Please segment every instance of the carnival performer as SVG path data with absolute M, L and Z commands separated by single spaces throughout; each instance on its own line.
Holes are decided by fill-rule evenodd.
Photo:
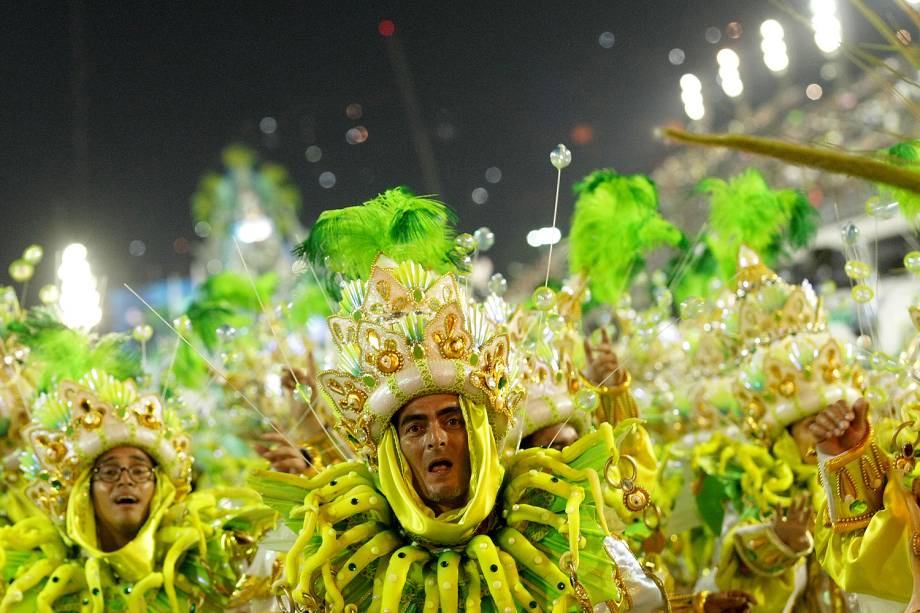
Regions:
M 121 380 L 95 369 L 76 382 L 64 381 L 35 400 L 31 424 L 25 431 L 26 446 L 17 459 L 22 477 L 13 487 L 21 487 L 36 509 L 30 516 L 0 530 L 0 552 L 4 569 L 0 611 L 162 611 L 166 612 L 217 611 L 245 604 L 259 588 L 258 581 L 245 581 L 240 569 L 254 550 L 254 541 L 274 524 L 276 514 L 262 504 L 257 493 L 243 488 L 190 492 L 190 444 L 169 407 L 155 394 L 141 393 L 133 380 Z
M 342 310 L 328 321 L 338 349 L 340 368 L 319 374 L 318 381 L 338 420 L 338 427 L 360 458 L 332 466 L 313 478 L 264 471 L 253 478 L 268 503 L 288 512 L 287 524 L 299 533 L 288 552 L 279 586 L 300 609 L 397 611 L 439 608 L 443 611 L 572 610 L 606 605 L 610 610 L 627 610 L 636 602 L 665 602 L 657 587 L 654 599 L 627 591 L 623 573 L 641 570 L 633 557 L 630 566 L 619 565 L 617 555 L 631 555 L 625 547 L 617 549 L 606 523 L 601 481 L 607 464 L 618 459 L 611 426 L 605 424 L 565 449 L 522 449 L 503 461 L 500 451 L 523 396 L 515 370 L 514 346 L 482 305 L 470 300 L 449 259 L 473 250 L 462 235 L 455 246 L 446 207 L 393 189 L 362 206 L 322 214 L 304 248 L 311 261 L 342 272 L 347 280 L 341 284 Z M 413 259 L 446 272 L 438 275 Z
M 917 478 L 917 433 L 920 428 L 920 398 L 918 394 L 916 360 L 920 347 L 920 309 L 911 306 L 911 316 L 918 333 L 900 361 L 905 377 L 885 377 L 887 399 L 873 407 L 864 398 L 851 403 L 843 401 L 830 404 L 817 416 L 811 428 L 816 439 L 823 490 L 817 500 L 816 552 L 827 572 L 845 589 L 858 595 L 861 611 L 916 610 L 920 607 L 920 511 L 918 504 L 920 482 Z

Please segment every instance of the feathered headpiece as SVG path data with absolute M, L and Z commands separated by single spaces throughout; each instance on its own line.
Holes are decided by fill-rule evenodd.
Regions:
M 706 178 L 698 184 L 697 191 L 710 195 L 710 212 L 704 240 L 698 244 L 683 243 L 684 254 L 675 260 L 674 271 L 677 298 L 681 300 L 691 295 L 703 296 L 712 278 L 718 279 L 727 284 L 733 284 L 739 250 L 743 245 L 754 251 L 767 266 L 773 266 L 781 254 L 807 246 L 817 231 L 819 215 L 800 192 L 793 190 L 771 190 L 758 170 L 749 169 L 727 181 L 716 178 Z
M 315 262 L 325 262 L 327 268 L 357 279 L 341 283 L 341 312 L 329 318 L 329 326 L 338 351 L 338 369 L 322 372 L 318 378 L 327 401 L 335 410 L 341 430 L 350 444 L 372 463 L 376 460 L 376 446 L 392 417 L 406 403 L 420 396 L 438 393 L 457 393 L 485 406 L 497 441 L 500 445 L 523 393 L 515 383 L 508 337 L 501 332 L 482 306 L 469 298 L 454 272 L 438 275 L 428 267 L 449 270 L 453 243 L 452 214 L 441 204 L 429 199 L 411 197 L 404 190 L 391 190 L 362 206 L 324 212 L 299 252 Z M 425 263 L 413 261 L 412 256 L 420 256 Z
M 612 304 L 622 292 L 628 289 L 633 276 L 643 269 L 643 257 L 646 252 L 662 245 L 676 245 L 681 239 L 680 231 L 660 215 L 657 192 L 653 182 L 643 175 L 622 176 L 611 170 L 601 170 L 593 173 L 574 186 L 578 197 L 571 223 L 569 263 L 572 274 L 585 274 L 590 280 L 592 293 L 597 299 Z
M 458 259 L 454 243 L 455 214 L 444 204 L 433 199 L 414 196 L 406 188 L 394 188 L 361 205 L 326 211 L 320 215 L 305 241 L 294 249 L 294 253 L 330 275 L 340 274 L 347 279 L 367 279 L 377 256 L 382 253 L 397 262 L 412 260 L 431 270 L 441 273 L 456 270 Z M 337 292 L 339 288 L 333 285 L 333 289 Z
M 723 279 L 732 279 L 736 269 L 737 255 L 741 246 L 745 245 L 760 255 L 771 266 L 786 245 L 797 248 L 806 246 L 817 228 L 817 214 L 801 193 L 794 190 L 771 190 L 759 172 L 751 168 L 726 182 L 717 178 L 708 178 L 700 182 L 698 189 L 711 196 L 707 245 L 714 255 Z

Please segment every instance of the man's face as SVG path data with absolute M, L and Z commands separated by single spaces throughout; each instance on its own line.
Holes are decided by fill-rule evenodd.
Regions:
M 809 452 L 815 447 L 817 440 L 809 427 L 814 421 L 816 416 L 812 415 L 792 424 L 789 429 L 791 434 L 797 445 L 802 459 L 804 463 L 816 465 L 817 461 L 816 455 Z
M 115 534 L 135 536 L 148 517 L 151 501 L 155 490 L 154 463 L 146 452 L 134 447 L 122 446 L 111 449 L 97 458 L 93 472 L 91 492 L 97 521 L 102 529 Z M 117 478 L 111 479 L 117 472 Z
M 548 426 L 536 431 L 524 439 L 521 446 L 523 448 L 533 448 L 537 447 L 550 448 L 561 450 L 575 442 L 578 438 L 576 429 L 571 425 L 566 423 L 559 423 Z
M 435 394 L 418 398 L 408 403 L 395 415 L 394 422 L 397 428 L 400 447 L 412 471 L 415 488 L 426 505 L 439 513 L 462 507 L 467 501 L 471 471 L 467 432 L 457 396 L 450 394 Z

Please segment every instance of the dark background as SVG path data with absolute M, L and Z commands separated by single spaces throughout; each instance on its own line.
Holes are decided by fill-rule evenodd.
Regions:
M 285 164 L 303 195 L 302 220 L 306 226 L 324 209 L 355 204 L 391 186 L 405 183 L 421 193 L 436 191 L 459 212 L 463 230 L 489 225 L 498 237 L 491 254 L 499 270 L 538 255 L 524 242 L 527 230 L 551 224 L 555 171 L 548 162 L 549 151 L 561 141 L 573 150 L 574 162 L 564 175 L 560 219 L 564 231 L 572 202 L 569 185 L 595 168 L 611 166 L 622 172 L 650 172 L 669 149 L 654 137 L 655 126 L 685 121 L 677 80 L 687 71 L 703 79 L 707 113 L 716 130 L 732 116 L 734 107 L 715 82 L 715 52 L 727 45 L 739 51 L 746 104 L 755 106 L 768 98 L 778 81 L 761 63 L 759 24 L 770 16 L 784 23 L 791 64 L 786 80 L 816 81 L 823 61 L 807 28 L 767 0 L 626 0 L 615 2 L 149 2 L 57 2 L 5 3 L 0 16 L 0 118 L 0 283 L 10 282 L 5 268 L 31 242 L 41 243 L 49 255 L 73 240 L 86 243 L 95 274 L 112 287 L 187 273 L 191 255 L 174 250 L 176 238 L 195 240 L 188 202 L 203 172 L 221 170 L 220 151 L 234 141 L 257 148 L 263 158 Z M 440 187 L 424 180 L 396 76 L 401 56 L 414 81 L 420 120 L 430 142 Z M 852 8 L 838 0 L 845 38 L 862 27 Z M 358 124 L 367 127 L 369 139 L 358 146 L 345 143 L 345 131 Z M 36 285 L 52 280 L 53 257 L 46 257 L 35 278 Z M 309 164 L 303 153 L 311 143 L 322 147 L 322 161 Z M 396 36 L 386 40 L 377 30 L 384 18 L 396 23 Z M 324 190 L 317 181 L 321 171 L 335 172 L 336 186 Z M 741 22 L 744 34 L 734 41 L 724 34 L 727 23 Z M 678 46 L 687 54 L 682 66 L 671 65 L 667 52 Z M 344 113 L 350 102 L 363 106 L 363 118 L 352 122 Z M 258 126 L 266 115 L 277 119 L 277 131 L 267 136 Z M 488 202 L 474 205 L 470 195 L 477 186 L 489 189 Z M 483 172 L 494 165 L 502 170 L 500 183 L 487 183 Z M 704 36 L 710 26 L 722 31 L 720 43 L 711 45 Z M 128 255 L 132 239 L 146 243 L 144 256 Z M 598 37 L 607 30 L 616 36 L 612 48 L 601 47 Z M 789 3 L 807 16 L 807 0 Z

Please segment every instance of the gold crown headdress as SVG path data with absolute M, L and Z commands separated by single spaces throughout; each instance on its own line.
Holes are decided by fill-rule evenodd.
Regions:
M 588 432 L 592 421 L 591 413 L 597 403 L 597 394 L 579 372 L 579 365 L 583 363 L 582 347 L 583 337 L 579 329 L 581 318 L 581 303 L 587 291 L 587 283 L 579 276 L 571 283 L 567 283 L 557 294 L 553 307 L 548 311 L 518 308 L 508 323 L 513 342 L 519 347 L 517 354 L 521 382 L 526 390 L 526 398 L 519 411 L 512 444 L 548 426 L 563 423 L 571 424 L 580 435 Z
M 762 263 L 758 255 L 743 245 L 739 250 L 736 292 L 737 299 L 735 308 L 728 311 L 728 326 L 742 344 L 742 356 L 748 350 L 797 333 L 823 332 L 827 328 L 822 302 L 806 279 L 800 286 L 790 285 Z
M 96 458 L 110 449 L 120 446 L 133 446 L 145 450 L 173 482 L 179 499 L 190 491 L 191 459 L 188 439 L 172 414 L 156 394 L 141 394 L 133 380 L 120 381 L 109 375 L 94 370 L 76 382 L 65 381 L 58 385 L 54 393 L 42 395 L 33 407 L 32 424 L 23 432 L 30 450 L 21 458 L 20 467 L 30 481 L 25 494 L 56 523 L 63 522 L 71 489 L 80 475 L 94 464 Z
M 339 369 L 323 371 L 318 378 L 323 391 L 339 420 L 338 427 L 352 447 L 373 463 L 376 459 L 376 446 L 394 414 L 407 403 L 420 396 L 438 393 L 455 393 L 485 405 L 497 442 L 501 443 L 524 392 L 516 383 L 508 336 L 500 333 L 482 306 L 469 299 L 454 273 L 437 275 L 411 260 L 398 264 L 381 255 L 377 258 L 367 282 L 356 280 L 343 283 L 342 312 L 329 318 L 329 326 L 338 351 Z
M 734 387 L 746 428 L 760 436 L 773 436 L 782 428 L 820 411 L 827 405 L 842 399 L 852 402 L 861 394 L 864 384 L 862 371 L 851 363 L 839 342 L 828 334 L 826 320 L 821 301 L 807 281 L 798 286 L 787 283 L 764 264 L 753 250 L 742 245 L 738 257 L 736 292 L 726 302 L 720 321 L 707 323 L 710 327 L 718 324 L 721 337 L 732 342 L 718 346 L 738 361 Z

